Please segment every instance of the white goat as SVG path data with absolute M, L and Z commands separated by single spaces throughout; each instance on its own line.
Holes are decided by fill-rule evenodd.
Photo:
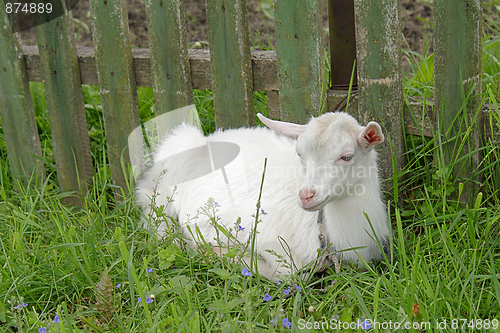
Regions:
M 190 245 L 194 247 L 199 240 L 194 232 L 196 224 L 205 241 L 214 245 L 217 233 L 208 216 L 199 210 L 212 198 L 217 204 L 217 215 L 220 219 L 219 223 L 238 232 L 232 233 L 242 244 L 246 241 L 253 226 L 263 169 L 264 159 L 268 158 L 261 201 L 263 210 L 256 237 L 259 274 L 274 281 L 292 271 L 279 263 L 274 252 L 291 262 L 299 269 L 316 259 L 321 243 L 318 236 L 321 229 L 328 241 L 344 260 L 359 261 L 359 256 L 368 262 L 382 257 L 377 239 L 383 244 L 388 240 L 389 232 L 385 206 L 382 202 L 377 167 L 377 155 L 373 147 L 385 140 L 380 127 L 376 122 L 370 122 L 366 127 L 360 126 L 353 117 L 345 113 L 325 113 L 319 117 L 311 119 L 306 126 L 271 120 L 259 114 L 261 120 L 281 136 L 266 128 L 242 128 L 216 132 L 206 138 L 195 126 L 184 124 L 176 128 L 159 147 L 154 165 L 137 184 L 136 194 L 138 202 L 144 210 L 145 215 L 154 215 L 150 208 L 153 195 L 157 206 L 164 205 L 166 215 L 178 218 L 182 234 L 190 240 Z M 201 151 L 221 142 L 236 144 L 240 149 L 238 157 L 222 169 L 211 173 L 200 171 L 199 164 L 207 163 L 206 154 Z M 323 228 L 317 222 L 320 209 L 324 211 Z M 163 223 L 158 230 L 159 236 L 163 235 L 167 226 Z M 173 193 L 173 184 L 178 184 L 172 202 L 167 202 Z M 189 158 L 182 158 L 181 153 L 190 150 Z M 238 216 L 243 231 L 235 226 Z M 359 249 L 343 251 L 352 248 Z

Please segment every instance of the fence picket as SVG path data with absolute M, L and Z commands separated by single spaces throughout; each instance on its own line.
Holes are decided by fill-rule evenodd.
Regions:
M 474 124 L 474 116 L 481 106 L 482 78 L 482 34 L 481 17 L 482 9 L 480 0 L 434 0 L 434 30 L 435 94 L 435 110 L 439 113 L 444 106 L 443 129 L 451 128 L 448 138 L 458 135 L 459 141 L 463 137 L 465 130 L 459 128 L 458 120 L 453 124 L 454 118 L 458 115 L 465 100 L 462 96 L 462 89 L 466 97 L 473 88 L 472 95 L 463 111 L 463 115 L 467 118 L 467 125 Z M 464 148 L 464 154 L 480 147 L 480 134 L 477 120 Z M 470 178 L 471 172 L 480 162 L 481 154 L 477 153 L 473 155 L 472 165 L 467 166 L 465 177 Z M 446 147 L 447 154 L 446 158 L 450 159 L 456 143 L 451 141 Z M 474 183 L 469 181 L 466 192 L 468 196 L 474 192 L 470 186 Z M 483 114 L 479 112 L 479 120 Z
M 250 54 L 248 24 L 246 17 L 246 0 L 207 0 L 207 15 L 210 49 L 213 88 L 214 94 L 215 119 L 217 128 L 225 128 L 245 126 L 253 126 L 255 117 L 254 104 L 252 64 Z
M 39 159 L 42 155 L 36 122 L 30 93 L 25 61 L 17 35 L 13 34 L 4 5 L 0 8 L 0 113 L 10 167 L 13 178 L 22 180 L 26 185 L 34 171 L 40 178 L 43 174 L 43 165 Z
M 121 157 L 127 165 L 129 158 L 137 161 L 140 157 L 140 152 L 135 156 L 130 156 L 127 148 L 128 144 L 128 136 L 134 128 L 140 126 L 135 73 L 128 30 L 128 15 L 126 1 L 122 0 L 90 0 L 93 21 L 93 40 L 96 54 L 98 78 L 99 82 L 110 166 L 113 182 L 120 186 L 127 192 L 127 187 L 121 164 Z
M 45 93 L 55 159 L 58 179 L 62 192 L 73 191 L 77 192 L 81 195 L 86 192 L 87 186 L 93 175 L 93 170 L 84 105 L 78 60 L 76 52 L 71 15 L 68 13 L 47 23 L 40 25 L 35 28 L 44 78 Z M 82 205 L 81 197 L 75 196 L 66 198 L 67 202 Z
M 289 1 L 285 0 L 275 0 L 275 18 L 276 46 L 278 70 L 279 96 L 279 102 L 282 120 L 303 123 L 308 121 L 311 115 L 318 115 L 321 108 L 326 107 L 326 95 L 327 85 L 325 75 L 324 51 L 322 45 L 322 30 L 319 12 L 320 5 L 318 0 Z
M 187 46 L 187 39 L 185 25 L 186 20 L 185 18 L 184 1 L 180 0 L 162 0 L 156 1 L 146 0 L 146 8 L 148 27 L 149 45 L 153 78 L 153 82 L 156 114 L 158 115 L 192 104 L 192 89 L 191 76 Z
M 400 21 L 400 0 L 355 0 L 356 39 L 359 101 L 359 110 L 355 116 L 359 122 L 365 124 L 373 119 L 379 122 L 387 136 L 379 152 L 379 159 L 384 162 L 379 164 L 382 178 L 387 179 L 393 175 L 392 159 L 395 155 L 398 172 L 404 167 L 404 142 L 402 132 L 403 87 L 402 82 L 401 32 Z

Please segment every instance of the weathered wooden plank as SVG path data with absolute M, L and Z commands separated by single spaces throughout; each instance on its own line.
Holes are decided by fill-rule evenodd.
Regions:
M 402 121 L 401 117 L 403 105 L 402 72 L 401 42 L 400 9 L 400 4 L 398 0 L 355 0 L 355 11 L 356 25 L 359 108 L 356 117 L 360 123 L 365 124 L 372 120 L 378 121 L 387 135 L 379 153 L 381 176 L 385 180 L 393 175 L 392 159 L 395 154 L 398 172 L 404 167 L 404 142 L 402 134 Z
M 246 15 L 246 0 L 207 0 L 207 15 L 210 49 L 216 125 L 219 128 L 227 128 L 253 125 L 255 117 L 253 91 L 253 78 L 249 40 L 249 33 Z
M 159 115 L 192 104 L 192 89 L 185 24 L 185 20 L 184 0 L 146 0 L 146 8 L 148 27 L 148 31 L 150 50 L 151 67 L 153 74 L 153 86 L 155 101 L 155 106 L 156 114 Z
M 0 8 L 0 114 L 12 176 L 18 180 L 22 180 L 26 185 L 34 171 L 36 176 L 42 177 L 43 173 L 43 165 L 39 159 L 42 155 L 28 81 L 25 62 L 17 35 L 13 34 L 4 5 Z
M 253 83 L 253 89 L 256 91 L 276 91 L 279 89 L 278 82 L 278 73 L 276 55 L 276 51 L 251 51 L 252 61 Z
M 212 76 L 210 64 L 210 50 L 195 50 L 189 49 L 189 53 L 191 72 L 192 77 L 191 80 L 194 89 L 212 89 Z
M 268 101 L 269 117 L 272 118 L 277 119 L 281 119 L 281 115 L 279 105 L 279 91 L 269 91 L 268 94 Z
M 338 111 L 342 111 L 347 112 L 351 114 L 356 114 L 358 109 L 358 104 L 357 91 L 351 91 L 350 96 L 348 90 L 336 90 L 330 89 L 327 93 L 327 111 L 333 112 Z M 347 101 L 349 97 L 349 102 Z M 348 110 L 345 109 L 348 107 Z
M 252 51 L 252 67 L 254 82 L 253 86 L 254 90 L 267 91 L 278 90 L 277 71 L 276 55 L 275 51 Z M 210 65 L 210 51 L 189 49 L 188 51 L 190 63 L 191 80 L 193 89 L 212 89 L 211 81 L 212 77 Z M 149 49 L 134 48 L 132 51 L 134 62 L 136 81 L 136 86 L 141 86 L 152 87 L 153 83 L 150 65 L 150 54 Z M 94 48 L 85 47 L 76 49 L 80 66 L 81 80 L 82 84 L 89 84 L 98 85 L 96 61 Z M 26 60 L 28 76 L 30 81 L 38 82 L 42 82 L 44 78 L 41 68 L 37 46 L 29 46 L 23 45 L 22 47 Z
M 317 115 L 321 107 L 326 105 L 326 97 L 327 83 L 325 82 L 322 40 L 322 30 L 319 11 L 320 7 L 318 0 L 305 0 L 299 1 L 275 0 L 275 19 L 276 41 L 281 119 L 298 123 L 307 122 L 312 115 Z
M 443 131 L 450 130 L 448 138 L 458 135 L 460 141 L 468 126 L 472 125 L 473 129 L 468 138 L 462 153 L 466 153 L 480 146 L 479 124 L 481 119 L 474 123 L 474 116 L 481 106 L 482 77 L 482 34 L 481 17 L 482 9 L 480 0 L 434 0 L 434 57 L 435 79 L 435 94 L 437 111 L 444 114 Z M 481 159 L 481 154 L 476 152 L 467 167 L 466 174 L 461 175 L 469 179 L 470 172 L 478 165 Z M 453 159 L 456 141 L 446 145 L 447 159 Z M 453 123 L 454 118 L 459 114 L 465 101 L 463 97 L 462 88 L 466 96 L 473 89 L 472 96 L 468 101 L 457 121 Z M 467 187 L 467 194 L 474 196 L 472 187 Z M 479 113 L 480 118 L 483 113 Z
M 76 51 L 71 14 L 67 13 L 35 28 L 40 55 L 40 60 L 45 79 L 44 83 L 47 107 L 51 131 L 51 136 L 59 183 L 62 192 L 75 191 L 77 196 L 67 197 L 65 202 L 79 205 L 83 204 L 82 197 L 86 191 L 94 172 L 92 162 L 80 77 L 79 66 Z M 61 1 L 60 6 L 65 6 Z
M 131 50 L 128 28 L 127 4 L 125 0 L 90 0 L 93 23 L 93 39 L 97 62 L 97 69 L 102 105 L 108 152 L 112 177 L 114 183 L 120 186 L 127 192 L 127 187 L 120 160 L 123 159 L 125 166 L 129 165 L 130 159 L 134 159 L 134 165 L 140 164 L 142 152 L 137 151 L 135 155 L 131 156 L 127 148 L 128 144 L 128 136 L 136 127 L 140 126 L 138 107 L 135 71 Z

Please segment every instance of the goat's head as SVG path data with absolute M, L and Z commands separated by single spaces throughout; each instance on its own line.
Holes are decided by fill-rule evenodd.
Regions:
M 307 125 L 303 125 L 271 120 L 258 113 L 259 119 L 268 127 L 283 135 L 297 140 L 296 151 L 302 163 L 304 174 L 304 178 L 299 193 L 299 202 L 303 209 L 314 211 L 322 208 L 332 200 L 350 195 L 358 195 L 365 190 L 362 178 L 377 177 L 376 164 L 368 156 L 374 146 L 385 141 L 380 125 L 375 122 L 369 122 L 366 127 L 360 126 L 354 118 L 346 113 L 337 112 L 335 113 L 327 113 L 317 118 L 312 118 Z

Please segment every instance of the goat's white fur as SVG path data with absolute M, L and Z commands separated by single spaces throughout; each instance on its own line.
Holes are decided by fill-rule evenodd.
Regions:
M 337 112 L 311 119 L 306 126 L 270 120 L 259 114 L 260 119 L 279 134 L 265 128 L 242 128 L 216 132 L 205 138 L 197 127 L 185 124 L 176 128 L 159 147 L 154 165 L 138 183 L 136 189 L 137 199 L 146 216 L 155 214 L 150 210 L 151 198 L 155 195 L 155 206 L 165 205 L 165 214 L 178 219 L 183 235 L 190 240 L 190 245 L 195 247 L 197 241 L 188 230 L 188 225 L 194 234 L 196 224 L 205 240 L 215 246 L 216 232 L 209 219 L 200 209 L 212 198 L 219 204 L 217 215 L 220 219 L 219 223 L 234 230 L 237 217 L 241 217 L 241 225 L 246 230 L 237 232 L 237 239 L 242 243 L 246 241 L 254 222 L 254 218 L 265 158 L 268 158 L 261 203 L 267 215 L 261 214 L 256 237 L 256 251 L 259 258 L 259 274 L 274 281 L 291 271 L 276 262 L 276 256 L 266 250 L 272 250 L 285 258 L 299 269 L 316 259 L 320 245 L 317 219 L 319 209 L 324 208 L 324 221 L 327 238 L 336 251 L 357 247 L 364 248 L 342 252 L 342 260 L 359 261 L 359 255 L 367 262 L 381 257 L 381 252 L 375 238 L 382 242 L 387 240 L 389 233 L 386 211 L 381 196 L 377 168 L 377 154 L 372 147 L 384 140 L 380 125 L 371 121 L 366 127 L 360 126 L 353 117 L 345 113 Z M 167 203 L 173 192 L 172 179 L 177 174 L 190 174 L 191 165 L 178 165 L 171 161 L 168 166 L 161 164 L 168 156 L 207 144 L 207 142 L 230 142 L 238 145 L 241 150 L 237 159 L 225 167 L 228 179 L 230 191 L 224 181 L 221 170 L 178 185 L 172 202 Z M 158 230 L 159 236 L 163 235 L 167 226 L 163 221 Z M 309 199 L 299 198 L 299 191 L 309 191 Z M 344 161 L 341 156 L 351 156 L 352 160 Z M 372 228 L 366 217 L 365 212 L 371 222 Z M 156 196 L 153 190 L 156 186 Z

